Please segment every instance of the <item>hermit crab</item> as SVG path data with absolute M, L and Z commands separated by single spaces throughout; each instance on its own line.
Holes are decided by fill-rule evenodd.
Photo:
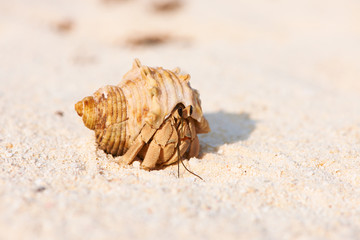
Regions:
M 82 119 L 86 127 L 95 131 L 95 137 L 100 149 L 115 156 L 121 156 L 122 161 L 128 164 L 139 158 L 142 162 L 140 167 L 147 170 L 159 168 L 175 163 L 181 158 L 198 157 L 200 146 L 197 134 L 210 132 L 209 124 L 203 115 L 198 91 L 190 87 L 190 76 L 181 74 L 178 68 L 172 71 L 160 67 L 154 68 L 141 65 L 139 60 L 135 59 L 132 69 L 124 75 L 123 80 L 116 86 L 105 86 L 96 91 L 92 96 L 86 97 L 75 104 L 75 110 Z

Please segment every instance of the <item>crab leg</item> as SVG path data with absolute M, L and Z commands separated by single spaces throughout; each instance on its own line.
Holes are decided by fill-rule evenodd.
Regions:
M 145 124 L 140 133 L 136 139 L 133 145 L 131 145 L 131 146 L 122 157 L 126 164 L 131 164 L 134 160 L 137 155 L 144 145 L 149 141 L 156 131 L 156 129 L 151 128 L 151 126 L 147 124 Z
M 130 165 L 134 160 L 137 155 L 144 145 L 145 143 L 146 142 L 142 141 L 140 137 L 137 137 L 136 142 L 132 145 L 131 146 L 122 157 L 123 161 L 127 164 Z
M 182 141 L 179 147 L 180 157 L 182 157 L 184 155 L 188 148 L 190 144 L 190 140 L 185 140 L 187 141 Z M 170 165 L 177 162 L 179 160 L 179 156 L 177 150 L 172 157 L 165 163 L 163 164 L 166 165 Z
M 144 159 L 141 165 L 141 168 L 145 170 L 149 170 L 154 169 L 159 158 L 161 149 L 161 146 L 156 143 L 157 142 L 152 141 L 150 144 Z
M 199 153 L 200 149 L 199 141 L 198 137 L 196 133 L 196 129 L 195 124 L 193 119 L 189 118 L 188 121 L 189 125 L 190 133 L 192 137 L 191 143 L 188 156 L 189 159 L 193 157 L 197 157 Z
M 151 142 L 147 151 L 144 159 L 141 165 L 142 168 L 148 170 L 154 169 L 160 157 L 160 153 L 162 148 L 166 152 L 165 147 L 170 143 L 172 139 L 171 138 L 173 135 L 173 127 L 171 121 L 166 121 L 165 124 L 160 127 L 153 137 L 153 139 Z M 177 134 L 175 137 L 177 138 Z
M 199 140 L 197 136 L 192 140 L 190 147 L 188 157 L 189 159 L 193 157 L 197 157 L 199 154 L 200 149 Z

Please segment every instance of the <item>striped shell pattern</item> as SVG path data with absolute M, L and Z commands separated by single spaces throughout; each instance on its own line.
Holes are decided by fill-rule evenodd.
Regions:
M 172 112 L 175 107 L 181 102 L 185 107 L 191 105 L 193 110 L 191 116 L 195 121 L 196 133 L 206 133 L 210 131 L 209 125 L 202 112 L 198 91 L 191 88 L 189 83 L 190 77 L 188 74 L 182 76 L 178 68 L 173 71 L 168 70 L 160 67 L 154 68 L 141 65 L 140 61 L 135 59 L 132 69 L 124 75 L 123 80 L 116 86 L 105 86 L 96 91 L 92 96 L 85 97 L 84 99 L 76 103 L 75 110 L 82 119 L 86 127 L 95 131 L 96 140 L 100 148 L 106 152 L 115 156 L 122 155 L 129 149 L 145 124 L 147 124 L 157 130 L 165 120 Z

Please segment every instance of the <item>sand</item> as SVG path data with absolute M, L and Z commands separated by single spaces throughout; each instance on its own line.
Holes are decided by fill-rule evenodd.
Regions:
M 165 7 L 145 0 L 110 1 L 92 0 L 85 1 L 3 0 L 0 6 L 0 239 L 221 239 L 338 239 L 359 239 L 360 233 L 360 4 L 357 0 L 251 1 L 185 1 Z M 192 76 L 191 85 L 200 91 L 204 113 L 212 129 L 211 133 L 201 136 L 201 156 L 183 162 L 206 181 L 201 181 L 181 168 L 180 178 L 177 177 L 177 166 L 149 172 L 140 170 L 138 161 L 130 166 L 120 165 L 96 147 L 93 132 L 86 128 L 74 110 L 74 103 L 104 85 L 118 83 L 137 56 L 145 65 L 169 68 L 179 67 Z

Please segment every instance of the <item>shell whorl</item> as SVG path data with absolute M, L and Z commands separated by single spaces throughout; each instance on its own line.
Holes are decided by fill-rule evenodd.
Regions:
M 129 143 L 126 133 L 127 107 L 126 100 L 122 90 L 116 86 L 105 86 L 97 91 L 91 96 L 86 97 L 82 100 L 75 104 L 75 109 L 79 116 L 81 116 L 86 127 L 95 131 L 96 140 L 100 148 L 113 155 L 122 155 L 128 147 Z
M 94 131 L 96 118 L 95 113 L 95 102 L 93 97 L 89 96 L 87 97 L 86 97 L 81 101 L 80 101 L 75 105 L 75 109 L 79 116 L 82 117 L 85 126 Z
M 123 79 L 119 84 L 125 95 L 128 103 L 128 113 L 132 115 L 129 119 L 129 134 L 135 137 L 146 122 L 154 128 L 159 128 L 165 119 L 172 111 L 178 103 L 183 103 L 185 106 L 192 105 L 194 109 L 192 116 L 200 127 L 200 122 L 204 133 L 209 131 L 208 124 L 202 113 L 201 104 L 198 92 L 194 89 L 192 89 L 189 82 L 190 78 L 189 74 L 181 75 L 179 67 L 173 71 L 158 67 L 155 68 L 142 65 L 138 59 L 135 59 L 132 69 L 124 75 Z

